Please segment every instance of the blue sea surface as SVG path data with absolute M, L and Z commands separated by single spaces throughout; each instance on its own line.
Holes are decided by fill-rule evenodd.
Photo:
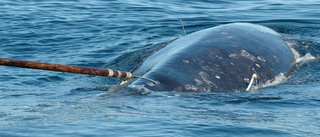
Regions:
M 232 93 L 189 93 L 168 91 L 164 92 L 154 92 L 148 90 L 116 86 L 122 79 L 29 69 L 0 66 L 0 137 L 55 136 L 169 136 L 179 137 L 192 136 L 320 136 L 320 33 L 320 0 L 197 0 L 47 0 L 0 0 L 0 58 L 10 58 L 100 68 L 108 68 L 129 71 L 138 65 L 147 57 L 173 40 L 184 36 L 179 19 L 183 20 L 187 34 L 204 29 L 222 24 L 237 22 L 248 22 L 266 26 L 282 34 L 288 42 L 301 56 L 317 58 L 312 60 L 305 59 L 296 65 L 293 75 L 279 84 L 265 87 L 248 92 Z

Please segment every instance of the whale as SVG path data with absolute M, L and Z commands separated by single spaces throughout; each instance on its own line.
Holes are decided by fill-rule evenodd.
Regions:
M 286 43 L 285 39 L 282 35 L 271 29 L 260 25 L 248 23 L 231 23 L 213 27 L 195 32 L 180 38 L 172 42 L 162 49 L 145 59 L 141 66 L 132 73 L 135 75 L 140 75 L 146 78 L 159 82 L 155 84 L 156 83 L 140 78 L 133 81 L 129 85 L 140 85 L 154 91 L 171 91 L 194 92 L 236 92 L 245 91 L 254 75 L 258 76 L 258 83 L 260 83 L 272 80 L 277 76 L 281 74 L 287 76 L 291 74 L 295 63 L 295 59 L 292 51 Z

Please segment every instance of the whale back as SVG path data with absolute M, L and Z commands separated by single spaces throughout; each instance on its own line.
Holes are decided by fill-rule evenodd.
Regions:
M 139 68 L 133 73 L 139 75 L 159 81 L 161 84 L 154 85 L 148 81 L 141 79 L 134 81 L 131 85 L 143 85 L 154 91 L 178 91 L 221 92 L 228 92 L 241 91 L 246 88 L 251 77 L 254 73 L 253 68 L 263 81 L 271 80 L 281 73 L 288 75 L 290 72 L 294 63 L 294 57 L 290 49 L 286 44 L 282 36 L 269 28 L 258 25 L 247 23 L 234 23 L 210 28 L 196 32 L 178 39 L 174 41 L 145 60 Z

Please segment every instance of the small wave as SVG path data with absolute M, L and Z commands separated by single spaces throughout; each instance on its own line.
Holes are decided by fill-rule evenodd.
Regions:
M 280 84 L 285 82 L 291 77 L 289 76 L 287 77 L 283 74 L 285 73 L 281 73 L 273 79 L 271 80 L 266 81 L 266 82 L 258 84 L 254 86 L 253 85 L 250 91 L 252 93 L 256 93 L 258 89 L 272 86 Z
M 309 53 L 307 53 L 303 56 L 298 53 L 298 51 L 296 51 L 293 47 L 297 45 L 297 43 L 293 41 L 286 41 L 286 43 L 290 48 L 294 56 L 296 64 L 297 63 L 305 63 L 309 61 L 317 59 L 317 58 Z
M 109 91 L 108 92 L 109 95 L 111 93 L 116 94 L 120 94 L 118 95 L 124 94 L 129 95 L 127 94 L 134 95 L 147 95 L 151 93 L 152 93 L 152 91 L 145 87 L 140 85 L 110 85 L 111 86 L 106 86 L 94 88 L 97 90 Z M 96 95 L 99 96 L 101 95 Z
M 261 87 L 267 87 L 277 85 L 282 83 L 288 80 L 290 78 L 288 77 L 287 77 L 283 74 L 285 73 L 281 73 L 273 79 L 271 80 L 269 80 L 261 85 Z
M 303 56 L 300 56 L 297 60 L 296 58 L 296 63 L 305 63 L 309 61 L 317 59 L 317 58 L 309 53 L 307 53 Z

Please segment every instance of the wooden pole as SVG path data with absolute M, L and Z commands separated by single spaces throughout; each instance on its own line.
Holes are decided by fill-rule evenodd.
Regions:
M 87 67 L 83 67 L 67 65 L 58 64 L 50 63 L 38 62 L 30 61 L 18 60 L 12 59 L 0 58 L 0 65 L 17 67 L 26 68 L 38 69 L 43 70 L 47 70 L 65 72 L 74 73 L 85 74 L 96 75 L 112 77 L 125 78 L 131 78 L 132 76 L 133 75 L 129 72 L 126 72 L 116 71 L 108 69 L 100 69 Z

